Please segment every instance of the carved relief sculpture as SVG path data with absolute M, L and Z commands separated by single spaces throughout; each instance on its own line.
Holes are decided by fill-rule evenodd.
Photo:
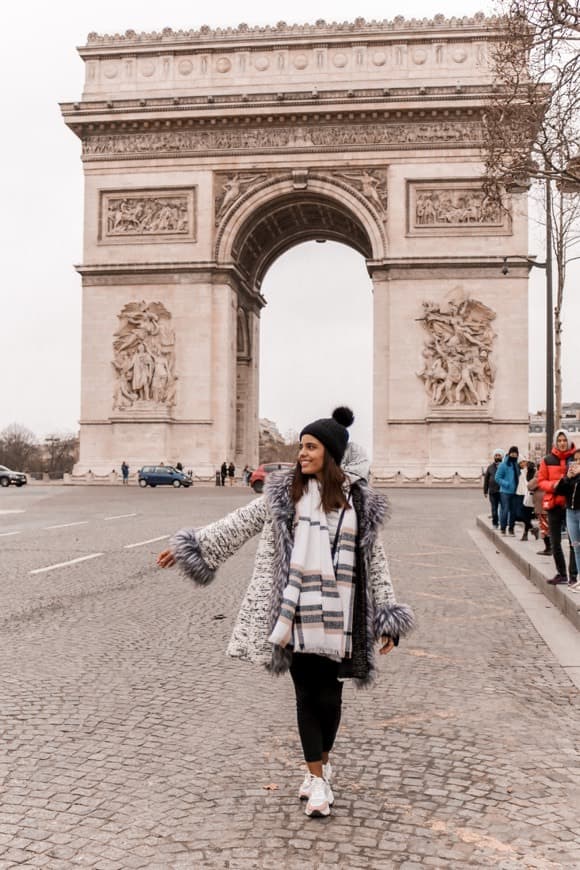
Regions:
M 443 235 L 476 234 L 496 235 L 509 232 L 509 200 L 502 204 L 487 196 L 482 189 L 480 182 L 410 182 L 408 214 L 410 235 Z
M 388 197 L 387 186 L 387 170 L 383 169 L 362 169 L 336 173 L 337 177 L 344 179 L 347 184 L 356 188 L 381 217 L 384 223 L 387 218 Z
M 161 302 L 140 302 L 127 303 L 118 316 L 120 324 L 113 341 L 114 356 L 112 364 L 116 375 L 116 385 L 113 403 L 115 409 L 126 410 L 138 407 L 143 404 L 170 407 L 174 406 L 177 378 L 175 374 L 175 339 L 171 315 Z
M 222 176 L 218 176 L 218 185 L 220 185 L 215 200 L 215 221 L 216 227 L 223 217 L 228 211 L 249 189 L 258 185 L 268 178 L 268 173 L 241 172 L 230 174 L 226 174 Z
M 194 209 L 193 190 L 175 191 L 101 192 L 101 222 L 100 239 L 107 242 L 160 241 L 171 241 L 176 240 L 191 241 L 194 237 Z
M 479 301 L 467 297 L 449 302 L 446 309 L 433 302 L 423 302 L 424 315 L 420 319 L 429 336 L 422 354 L 424 359 L 423 370 L 417 374 L 423 380 L 432 404 L 436 406 L 450 406 L 462 407 L 486 405 L 489 401 L 495 376 L 490 360 L 495 335 L 490 325 L 497 315 L 491 309 Z

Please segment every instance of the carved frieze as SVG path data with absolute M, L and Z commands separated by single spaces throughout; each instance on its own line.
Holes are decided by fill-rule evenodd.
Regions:
M 184 241 L 192 242 L 195 238 L 195 202 L 193 189 L 176 190 L 166 189 L 154 189 L 150 190 L 101 191 L 99 241 L 118 243 Z
M 511 232 L 509 202 L 500 203 L 486 195 L 479 181 L 461 180 L 453 181 L 440 180 L 436 181 L 408 181 L 408 235 L 501 235 Z
M 171 408 L 175 403 L 177 378 L 175 374 L 175 335 L 172 325 L 172 316 L 161 302 L 146 302 L 127 302 L 118 316 L 120 323 L 113 340 L 113 366 L 116 381 L 112 407 L 121 411 L 130 410 Z
M 423 302 L 423 316 L 419 319 L 428 335 L 423 352 L 423 369 L 417 374 L 423 381 L 432 405 L 438 407 L 444 406 L 460 408 L 485 406 L 489 401 L 495 377 L 495 373 L 490 360 L 495 336 L 491 325 L 496 316 L 495 312 L 480 301 L 467 297 L 459 297 L 445 306 L 429 301 Z
M 455 120 L 397 123 L 387 121 L 383 123 L 307 124 L 298 127 L 291 125 L 218 130 L 184 129 L 157 132 L 113 133 L 90 136 L 83 140 L 84 160 L 122 157 L 143 157 L 192 153 L 235 152 L 293 151 L 308 150 L 314 151 L 344 147 L 365 149 L 372 147 L 399 149 L 430 147 L 474 147 L 482 142 L 482 129 L 480 121 Z

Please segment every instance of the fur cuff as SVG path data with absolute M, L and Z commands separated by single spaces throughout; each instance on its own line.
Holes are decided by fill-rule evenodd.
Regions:
M 275 644 L 272 647 L 271 661 L 266 664 L 266 669 L 273 675 L 277 676 L 287 672 L 289 670 L 293 657 L 292 650 Z
M 378 639 L 383 636 L 387 636 L 393 638 L 394 640 L 406 635 L 415 627 L 415 620 L 414 615 L 410 607 L 404 604 L 397 604 L 393 605 L 383 605 L 375 611 L 374 622 L 375 638 Z
M 214 578 L 216 571 L 210 568 L 203 557 L 198 539 L 194 529 L 183 529 L 175 535 L 171 543 L 172 549 L 177 563 L 185 575 L 199 585 L 207 585 Z

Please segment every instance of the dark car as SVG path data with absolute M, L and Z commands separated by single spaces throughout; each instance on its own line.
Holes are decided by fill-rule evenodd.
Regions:
M 171 485 L 176 488 L 183 486 L 188 487 L 192 485 L 192 478 L 180 471 L 170 466 L 162 466 L 148 465 L 141 468 L 138 473 L 139 486 L 144 487 L 149 486 L 154 487 L 158 485 Z
M 13 471 L 4 466 L 0 465 L 0 486 L 7 487 L 12 484 L 18 487 L 20 487 L 27 484 L 27 477 L 25 473 Z
M 294 467 L 296 463 L 280 462 L 273 462 L 269 463 L 265 463 L 257 467 L 251 474 L 249 482 L 250 485 L 256 493 L 260 493 L 263 491 L 265 480 L 268 474 L 274 471 L 283 470 Z

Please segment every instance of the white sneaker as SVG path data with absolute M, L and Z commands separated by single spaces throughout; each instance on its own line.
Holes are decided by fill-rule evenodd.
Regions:
M 303 781 L 299 790 L 299 800 L 308 800 L 311 794 L 313 775 L 307 770 Z M 327 783 L 329 790 L 329 801 L 331 805 L 334 803 L 334 797 L 330 785 L 333 774 L 333 770 L 330 761 L 326 764 L 323 764 L 323 778 Z
M 300 787 L 299 792 L 299 800 L 306 800 L 310 798 L 312 786 L 312 781 L 313 777 L 311 773 L 307 770 L 303 781 Z
M 330 813 L 330 805 L 329 794 L 330 788 L 323 778 L 312 776 L 311 793 L 305 809 L 305 814 L 310 817 L 317 816 L 327 817 Z

